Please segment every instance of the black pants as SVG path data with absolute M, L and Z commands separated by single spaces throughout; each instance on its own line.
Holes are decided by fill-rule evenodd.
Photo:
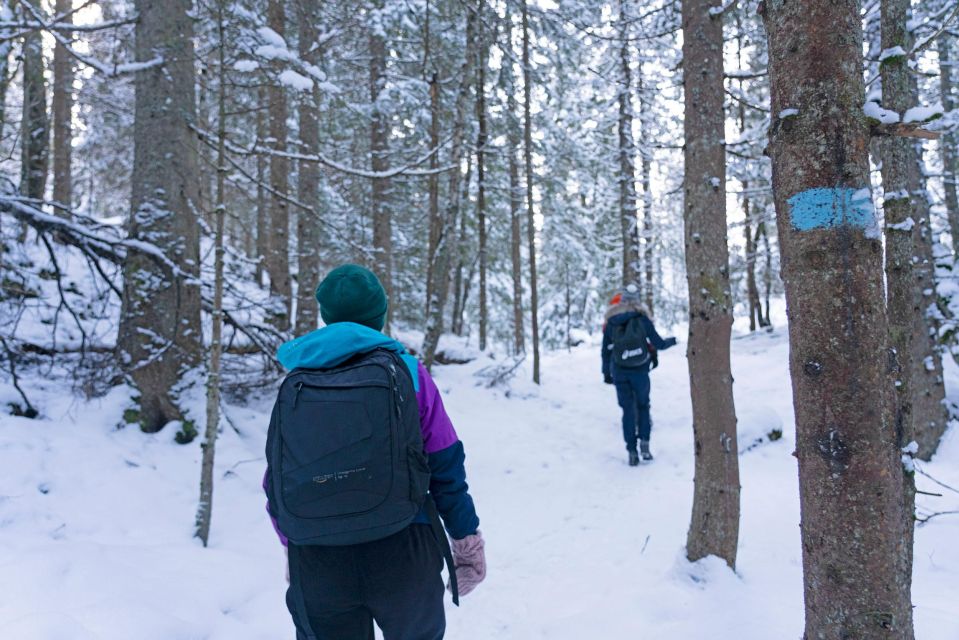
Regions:
M 296 640 L 374 640 L 374 620 L 383 632 L 385 640 L 442 640 L 445 631 L 444 586 L 441 574 L 443 559 L 429 525 L 413 524 L 402 531 L 382 540 L 351 546 L 289 546 L 291 584 L 287 594 L 287 604 L 297 629 Z

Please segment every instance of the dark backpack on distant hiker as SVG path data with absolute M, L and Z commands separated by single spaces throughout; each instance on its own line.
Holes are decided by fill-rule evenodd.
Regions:
M 638 369 L 648 366 L 653 358 L 641 316 L 630 318 L 626 323 L 614 325 L 611 332 L 612 352 L 612 362 L 614 367 L 621 369 Z
M 430 472 L 422 438 L 419 413 L 411 373 L 397 353 L 379 349 L 358 356 L 332 369 L 295 369 L 282 382 L 273 412 L 267 440 L 267 453 L 270 471 L 269 500 L 280 530 L 295 544 L 340 545 L 358 544 L 384 538 L 407 527 L 423 506 L 429 487 Z

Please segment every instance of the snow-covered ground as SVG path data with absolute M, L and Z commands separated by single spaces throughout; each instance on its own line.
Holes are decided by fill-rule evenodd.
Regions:
M 478 386 L 473 373 L 489 361 L 438 368 L 436 378 L 467 451 L 471 484 L 487 541 L 488 579 L 457 608 L 448 607 L 449 639 L 622 638 L 770 640 L 801 637 L 803 611 L 797 480 L 785 332 L 734 338 L 733 363 L 741 448 L 776 427 L 785 430 L 783 439 L 759 445 L 741 456 L 742 522 L 737 572 L 714 558 L 689 565 L 683 553 L 692 497 L 692 441 L 684 345 L 663 354 L 661 367 L 653 373 L 654 463 L 636 468 L 626 466 L 614 390 L 602 383 L 595 343 L 544 357 L 542 388 L 517 379 L 509 393 Z M 203 549 L 191 536 L 198 489 L 200 447 L 175 445 L 173 424 L 156 436 L 117 428 L 130 391 L 120 388 L 89 404 L 71 397 L 63 383 L 27 379 L 46 416 L 42 421 L 0 416 L 0 638 L 7 640 L 274 640 L 294 637 L 284 602 L 283 554 L 265 515 L 260 487 L 270 394 L 227 410 L 241 436 L 227 426 L 219 443 L 211 548 Z M 918 639 L 959 639 L 959 516 L 942 516 L 917 529 L 913 594 Z M 959 434 L 952 428 L 935 461 L 921 468 L 949 485 L 959 488 Z M 920 505 L 934 511 L 959 509 L 959 495 L 919 477 L 919 487 L 945 496 L 920 496 Z M 959 372 L 948 362 L 950 397 L 959 399 Z M 0 400 L 12 394 L 3 382 Z

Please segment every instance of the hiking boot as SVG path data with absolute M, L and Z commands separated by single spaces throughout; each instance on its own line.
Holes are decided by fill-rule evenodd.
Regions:
M 649 440 L 640 440 L 640 449 L 643 461 L 649 461 L 653 460 L 653 456 L 650 451 L 649 446 Z
M 629 458 L 628 462 L 629 466 L 637 466 L 639 463 L 639 454 L 634 450 L 628 451 Z

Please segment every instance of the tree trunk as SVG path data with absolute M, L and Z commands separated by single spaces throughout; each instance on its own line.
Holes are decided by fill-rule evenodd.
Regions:
M 67 210 L 56 208 L 58 215 L 72 210 L 72 119 L 73 97 L 73 61 L 71 55 L 58 40 L 54 47 L 53 69 L 54 77 L 52 106 L 53 124 L 53 200 Z M 55 14 L 62 17 L 59 21 L 65 24 L 73 24 L 72 7 L 72 0 L 55 0 Z M 63 37 L 69 39 L 73 35 L 69 32 L 64 32 Z
M 476 114 L 478 125 L 476 158 L 477 166 L 477 209 L 479 277 L 479 349 L 484 352 L 487 348 L 488 314 L 487 285 L 487 231 L 485 190 L 486 186 L 485 161 L 485 149 L 488 139 L 485 95 L 486 73 L 489 49 L 484 24 L 484 0 L 478 0 L 478 53 L 476 91 Z
M 806 640 L 854 638 L 912 639 L 910 577 L 902 574 L 906 535 L 903 525 L 903 471 L 896 431 L 894 391 L 883 286 L 882 249 L 869 189 L 868 126 L 862 110 L 864 99 L 862 36 L 859 3 L 855 0 L 811 0 L 801 3 L 765 0 L 762 11 L 768 37 L 772 117 L 769 147 L 789 322 L 790 363 L 797 432 L 796 452 L 799 468 L 804 578 Z
M 0 29 L 0 140 L 4 139 L 4 132 L 6 124 L 6 99 L 10 81 L 10 58 L 15 41 L 13 29 Z M 9 16 L 13 16 L 17 0 L 0 0 L 0 4 Z
M 123 296 L 118 341 L 120 362 L 139 395 L 139 423 L 144 431 L 153 432 L 183 415 L 177 404 L 175 388 L 187 370 L 199 364 L 201 351 L 199 268 L 199 228 L 195 215 L 199 176 L 195 138 L 189 129 L 196 117 L 192 3 L 188 0 L 137 0 L 136 60 L 148 60 L 161 55 L 165 64 L 140 71 L 135 76 L 134 158 L 129 239 L 155 244 L 179 272 L 176 276 L 146 253 L 130 252 L 123 265 Z
M 528 0 L 522 0 L 522 61 L 524 85 L 524 152 L 527 216 L 527 235 L 531 300 L 530 304 L 533 360 L 533 383 L 540 384 L 540 363 L 538 309 L 538 291 L 536 261 L 536 232 L 534 212 L 533 189 L 532 139 L 531 102 L 530 33 L 528 14 Z
M 437 170 L 439 166 L 439 131 L 440 109 L 438 72 L 432 71 L 429 82 L 430 100 L 430 148 L 436 150 L 430 158 L 430 168 L 432 172 L 429 177 L 428 184 L 429 216 L 429 228 L 426 294 L 426 312 L 428 316 L 432 306 L 438 303 L 437 294 L 437 281 L 436 262 L 443 221 L 440 214 L 439 205 L 439 174 Z
M 422 349 L 424 365 L 430 369 L 434 361 L 444 322 L 444 311 L 449 291 L 450 255 L 454 238 L 454 224 L 458 217 L 461 204 L 460 195 L 462 172 L 457 168 L 449 171 L 448 200 L 447 209 L 438 222 L 435 258 L 432 264 L 434 293 L 428 299 L 427 325 Z M 463 155 L 464 138 L 473 70 L 476 20 L 474 11 L 467 8 L 466 51 L 459 75 L 460 82 L 453 112 L 454 116 L 451 140 L 451 165 L 458 167 Z
M 290 328 L 292 290 L 289 257 L 289 210 L 286 198 L 289 192 L 289 160 L 281 155 L 271 155 L 269 161 L 270 186 L 272 192 L 269 196 L 270 206 L 270 216 L 268 230 L 270 236 L 265 267 L 270 279 L 270 291 L 273 298 L 270 321 L 278 330 L 285 331 Z M 285 153 L 287 144 L 287 117 L 288 109 L 286 89 L 275 79 L 268 88 L 269 111 L 268 120 L 270 147 Z M 283 0 L 269 0 L 267 10 L 268 27 L 281 37 L 285 37 L 285 10 Z
M 221 358 L 222 342 L 224 272 L 224 230 L 226 214 L 225 193 L 225 182 L 228 169 L 225 152 L 226 128 L 226 45 L 224 35 L 224 0 L 219 0 L 217 5 L 218 69 L 217 123 L 218 131 L 217 143 L 214 227 L 214 292 L 211 325 L 211 336 L 206 404 L 206 423 L 202 451 L 200 495 L 196 520 L 195 537 L 199 537 L 205 548 L 208 543 L 211 523 L 214 480 L 215 449 L 220 419 Z
M 954 253 L 959 254 L 959 178 L 959 148 L 959 135 L 954 131 L 946 131 L 940 139 L 940 150 L 943 169 L 943 181 L 945 206 L 950 228 Z M 957 58 L 954 54 L 954 37 L 945 31 L 938 37 L 937 46 L 940 65 L 940 91 L 943 108 L 947 112 L 959 110 L 959 98 L 954 94 L 953 76 Z
M 739 527 L 739 481 L 736 421 L 730 364 L 730 343 L 733 318 L 729 279 L 725 195 L 723 48 L 722 16 L 711 15 L 709 9 L 720 6 L 719 0 L 682 0 L 685 117 L 684 177 L 685 207 L 685 239 L 690 321 L 687 353 L 692 397 L 695 461 L 693 510 L 687 540 L 687 556 L 692 562 L 711 554 L 723 558 L 730 567 L 735 567 Z
M 640 61 L 637 76 L 637 81 L 640 105 L 639 138 L 647 147 L 640 149 L 641 178 L 643 193 L 642 197 L 643 243 L 643 263 L 645 280 L 643 286 L 646 308 L 650 314 L 654 314 L 655 298 L 654 273 L 654 230 L 651 183 L 651 160 L 649 146 L 649 142 L 646 138 L 646 122 L 650 119 L 649 106 L 643 79 L 643 65 Z
M 454 298 L 452 307 L 450 328 L 452 333 L 459 336 L 463 335 L 463 316 L 465 309 L 465 287 L 463 273 L 465 265 L 467 246 L 467 228 L 465 212 L 463 207 L 458 207 L 457 212 L 458 218 L 451 220 L 451 228 L 459 226 L 456 245 L 456 265 L 453 271 L 453 286 Z M 462 191 L 460 195 L 460 202 L 467 202 L 472 174 L 472 157 L 466 157 L 467 164 L 465 174 L 462 183 Z
M 389 115 L 386 111 L 388 96 L 384 93 L 386 85 L 386 66 L 387 50 L 382 21 L 383 4 L 375 1 L 370 8 L 369 48 L 370 58 L 369 77 L 370 87 L 371 119 L 370 140 L 371 168 L 373 172 L 386 172 L 389 168 Z M 374 177 L 371 181 L 371 199 L 373 230 L 374 270 L 383 285 L 389 300 L 393 301 L 392 278 L 392 226 L 390 198 L 391 193 L 390 180 L 384 177 Z M 393 304 L 389 306 L 387 326 L 392 315 Z
M 513 291 L 512 301 L 513 307 L 514 350 L 516 354 L 525 353 L 525 339 L 523 313 L 522 253 L 522 188 L 519 178 L 519 168 L 518 155 L 521 142 L 518 121 L 516 117 L 515 86 L 512 75 L 509 74 L 506 88 L 507 100 L 507 133 L 508 155 L 509 185 L 511 268 Z
M 47 97 L 44 73 L 44 58 L 41 31 L 31 31 L 24 36 L 22 58 L 23 90 L 23 106 L 21 128 L 21 174 L 20 193 L 26 197 L 41 200 L 45 197 L 46 183 L 49 165 L 49 122 L 47 110 Z
M 750 331 L 755 331 L 758 326 L 763 326 L 761 303 L 756 278 L 756 241 L 752 229 L 752 209 L 749 194 L 750 181 L 742 180 L 742 204 L 744 215 L 744 233 L 747 288 L 747 301 Z M 737 68 L 743 69 L 743 28 L 741 14 L 737 11 Z M 745 135 L 747 130 L 745 105 L 740 101 L 737 106 L 738 112 L 738 122 L 741 136 Z M 743 93 L 744 80 L 738 80 L 738 89 Z
M 308 211 L 300 211 L 297 217 L 297 236 L 298 280 L 295 331 L 296 335 L 303 335 L 318 328 L 318 306 L 314 293 L 319 281 L 319 235 L 318 222 L 314 217 L 319 214 L 319 164 L 301 161 L 298 175 L 298 201 L 313 208 L 316 213 Z M 298 47 L 300 59 L 311 65 L 318 65 L 322 54 L 318 46 L 318 0 L 299 0 L 297 4 L 299 29 Z M 319 145 L 319 129 L 318 108 L 320 97 L 319 89 L 315 85 L 309 95 L 301 97 L 299 104 L 299 135 L 305 154 L 317 153 Z
M 257 181 L 256 212 L 256 247 L 257 261 L 255 275 L 257 286 L 263 287 L 263 277 L 270 252 L 270 236 L 269 231 L 271 198 L 265 185 L 268 184 L 268 160 L 262 153 L 256 156 L 256 177 Z M 258 141 L 263 141 L 269 136 L 267 115 L 269 107 L 269 97 L 266 88 L 261 87 L 258 91 L 258 99 L 256 117 L 256 133 Z
M 770 327 L 772 326 L 770 315 L 770 301 L 773 283 L 772 251 L 765 219 L 761 219 L 757 226 L 757 239 L 755 245 L 758 246 L 758 240 L 761 236 L 763 240 L 764 264 L 763 278 L 765 314 L 763 320 L 760 322 L 761 326 Z
M 624 287 L 629 284 L 640 285 L 640 269 L 639 240 L 635 180 L 635 148 L 632 129 L 633 125 L 632 88 L 629 48 L 630 43 L 629 36 L 627 10 L 628 0 L 619 0 L 619 18 L 618 33 L 620 41 L 619 51 L 620 79 L 618 102 L 619 111 L 618 115 L 619 203 L 623 253 L 622 273 Z
M 919 444 L 919 456 L 926 460 L 931 458 L 947 426 L 941 358 L 936 344 L 937 324 L 927 311 L 936 305 L 929 199 L 924 185 L 921 150 L 911 138 L 888 137 L 881 140 L 882 180 L 885 197 L 887 298 L 891 341 L 899 357 L 899 375 L 897 386 L 900 427 L 900 447 L 914 440 Z M 885 59 L 880 65 L 884 108 L 903 114 L 917 102 L 907 56 L 893 56 Z M 912 39 L 906 25 L 911 12 L 909 0 L 885 0 L 882 4 L 882 49 L 889 50 L 899 46 L 910 51 Z M 914 486 L 911 475 L 906 477 L 907 510 L 910 520 L 914 509 Z

